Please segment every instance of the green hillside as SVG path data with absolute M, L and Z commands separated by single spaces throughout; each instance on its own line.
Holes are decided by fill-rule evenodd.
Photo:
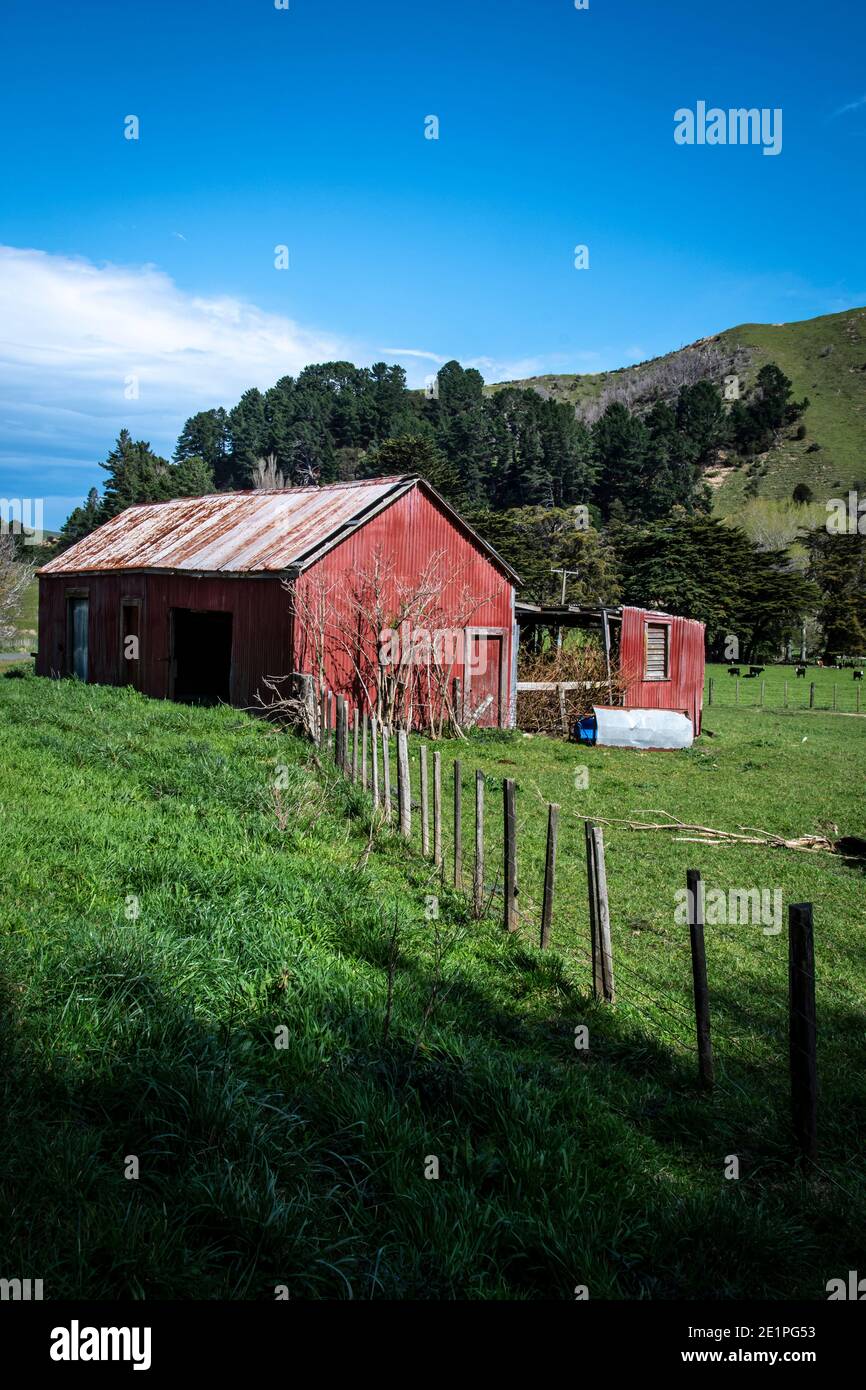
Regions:
M 751 466 L 731 466 L 725 461 L 707 476 L 717 496 L 717 510 L 724 515 L 740 510 L 751 478 L 759 496 L 788 499 L 797 483 L 806 484 L 819 500 L 852 486 L 866 483 L 866 308 L 855 308 L 836 314 L 785 324 L 743 324 L 661 357 L 627 368 L 590 375 L 546 375 L 489 388 L 492 392 L 507 384 L 530 386 L 546 397 L 569 402 L 591 420 L 611 399 L 622 399 L 632 408 L 649 407 L 657 398 L 674 399 L 681 384 L 706 376 L 722 386 L 725 375 L 737 374 L 742 394 L 750 389 L 761 367 L 774 361 L 793 382 L 795 399 L 809 398 L 810 404 L 804 416 L 805 436 L 798 440 L 795 429 Z

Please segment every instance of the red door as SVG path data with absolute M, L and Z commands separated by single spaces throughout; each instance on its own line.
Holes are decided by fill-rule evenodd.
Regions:
M 465 647 L 464 692 L 464 722 L 483 727 L 499 727 L 502 723 L 503 708 L 504 634 L 501 630 L 496 631 L 467 629 Z

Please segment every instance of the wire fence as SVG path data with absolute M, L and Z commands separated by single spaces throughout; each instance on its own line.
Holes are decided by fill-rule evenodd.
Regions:
M 855 714 L 866 713 L 866 702 L 862 697 L 863 679 L 861 670 L 824 670 L 817 672 L 817 680 L 805 669 L 799 678 L 794 671 L 783 677 L 776 668 L 768 668 L 769 674 L 764 674 L 764 668 L 754 668 L 756 674 L 750 674 L 748 668 L 731 667 L 722 673 L 708 675 L 705 682 L 704 701 L 706 707 L 802 711 L 816 711 Z
M 731 1103 L 769 1106 L 789 1143 L 792 1134 L 802 1160 L 817 1168 L 817 1014 L 811 903 L 789 907 L 787 979 L 760 990 L 755 1007 L 742 1005 L 742 988 L 707 977 L 702 887 L 698 871 L 689 871 L 688 919 L 668 956 L 666 978 L 650 977 L 627 949 L 622 924 L 612 935 L 603 829 L 584 816 L 568 816 L 568 877 L 562 886 L 558 873 L 563 850 L 558 804 L 521 792 L 514 780 L 471 767 L 462 756 L 446 764 L 440 749 L 402 730 L 383 730 L 336 699 L 333 724 L 319 736 L 341 772 L 369 795 L 375 824 L 388 825 L 430 866 L 430 882 L 463 896 L 472 917 L 493 921 L 542 952 L 553 946 L 602 1007 L 615 1005 L 617 1017 L 692 1070 L 696 1080 Z M 821 982 L 822 1006 L 862 1014 L 862 1002 L 854 990 Z M 585 838 L 585 870 L 577 871 L 573 832 L 580 827 Z M 714 965 L 727 933 L 714 925 L 710 928 Z M 767 959 L 763 955 L 751 973 L 761 975 Z

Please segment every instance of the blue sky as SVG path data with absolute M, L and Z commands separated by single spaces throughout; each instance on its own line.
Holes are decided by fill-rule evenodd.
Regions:
M 0 37 L 5 58 L 0 101 L 0 296 L 0 494 L 47 497 L 46 521 L 54 526 L 101 476 L 97 466 L 123 424 L 169 455 L 185 416 L 329 356 L 403 361 L 414 385 L 450 357 L 478 365 L 488 380 L 543 371 L 594 371 L 651 356 L 739 322 L 796 320 L 866 302 L 864 239 L 866 128 L 866 14 L 849 4 L 740 0 L 705 8 L 687 0 L 593 0 L 580 12 L 571 0 L 293 0 L 285 11 L 269 0 L 151 0 L 147 3 L 4 0 Z M 673 140 L 675 110 L 702 101 L 717 107 L 782 108 L 784 145 L 776 158 L 753 146 L 679 146 Z M 575 245 L 589 245 L 589 270 L 573 268 Z M 140 140 L 124 139 L 124 117 L 139 116 Z M 274 247 L 289 246 L 290 269 L 274 269 Z M 428 115 L 440 118 L 439 140 L 423 138 Z

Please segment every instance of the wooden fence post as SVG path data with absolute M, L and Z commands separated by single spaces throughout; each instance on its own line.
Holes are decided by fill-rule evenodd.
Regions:
M 735 679 L 735 704 L 739 706 L 740 684 L 740 678 L 738 675 Z
M 855 708 L 857 713 L 861 712 L 860 711 L 861 693 L 861 687 L 860 683 L 857 683 L 856 688 L 856 704 Z
M 344 761 L 342 745 L 343 735 L 343 720 L 345 705 L 343 697 L 337 695 L 335 701 L 334 762 L 338 769 L 344 771 Z
M 788 707 L 788 682 L 787 678 L 784 683 L 783 707 L 786 708 Z
M 712 708 L 714 693 L 714 680 L 711 676 L 709 679 L 708 694 L 708 706 Z
M 561 682 L 558 687 L 561 732 L 564 738 L 568 736 L 568 719 L 566 701 L 566 694 L 564 685 Z
M 327 716 L 328 712 L 327 691 L 323 688 L 320 695 L 319 706 L 319 735 L 318 742 L 320 748 L 324 749 L 326 744 L 327 730 Z
M 789 906 L 789 1048 L 792 1116 L 795 1135 L 802 1155 L 805 1159 L 814 1160 L 817 1154 L 817 1100 L 816 1017 L 812 904 L 806 903 Z
M 517 858 L 516 837 L 515 782 L 511 779 L 504 779 L 503 785 L 504 833 L 504 926 L 506 931 L 511 932 L 517 929 Z
M 760 688 L 760 705 L 762 709 L 764 707 L 765 699 L 765 681 L 762 678 Z
M 601 827 L 593 826 L 593 840 L 599 945 L 600 949 L 603 996 L 607 1002 L 615 1002 L 609 907 L 603 834 Z
M 374 805 L 378 806 L 380 802 L 379 754 L 378 731 L 378 721 L 375 713 L 371 718 L 372 779 L 372 794 Z
M 442 789 L 441 766 L 441 754 L 440 750 L 434 750 L 434 796 L 433 819 L 434 845 L 434 863 L 436 867 L 441 869 L 443 864 L 442 845 Z
M 592 978 L 593 994 L 598 999 L 603 998 L 603 980 L 598 922 L 598 903 L 596 882 L 595 856 L 593 835 L 594 827 L 591 821 L 585 821 L 585 844 L 587 867 L 588 903 L 591 943 Z
M 483 771 L 476 769 L 475 804 L 475 843 L 474 888 L 474 910 L 476 918 L 480 918 L 483 912 L 484 896 L 484 794 L 485 780 Z
M 385 819 L 389 823 L 392 819 L 391 789 L 389 743 L 387 728 L 383 723 L 381 736 L 382 746 L 382 779 Z
M 348 700 L 343 696 L 340 707 L 340 722 L 341 726 L 340 735 L 341 770 L 347 778 L 350 774 L 351 766 L 349 747 L 349 713 Z
M 351 776 L 353 783 L 357 783 L 358 779 L 359 765 L 359 716 L 357 706 L 353 712 L 353 730 L 352 753 Z
M 833 683 L 832 692 L 833 690 L 832 701 L 832 708 L 835 713 L 837 709 L 837 687 L 836 683 Z
M 809 706 L 810 709 L 814 708 L 815 694 L 815 683 L 811 681 L 810 685 Z
M 428 752 L 426 743 L 422 743 L 420 747 L 420 789 L 421 811 L 421 840 L 422 856 L 429 857 L 430 851 L 429 798 L 428 769 Z
M 462 765 L 460 760 L 455 760 L 453 767 L 453 814 L 454 836 L 453 869 L 454 888 L 459 892 L 462 886 Z
M 703 888 L 700 871 L 687 869 L 687 894 L 693 983 L 700 1081 L 708 1089 L 712 1089 L 714 1084 L 714 1067 L 710 1026 L 710 1015 L 704 932 L 704 905 Z
M 408 745 L 406 729 L 399 729 L 397 735 L 398 757 L 397 761 L 398 783 L 398 801 L 400 828 L 402 836 L 407 839 L 411 839 L 411 796 Z
M 362 719 L 362 757 L 361 761 L 362 777 L 362 786 L 365 793 L 368 789 L 368 715 L 365 709 Z
M 558 831 L 559 805 L 551 803 L 548 809 L 548 819 L 544 885 L 540 940 L 540 949 L 546 949 L 549 945 L 555 886 L 555 871 Z

